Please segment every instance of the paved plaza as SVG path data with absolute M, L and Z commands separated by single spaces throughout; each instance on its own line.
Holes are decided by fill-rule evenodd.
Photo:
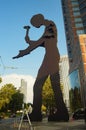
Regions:
M 35 125 L 35 130 L 86 130 L 86 125 L 84 121 L 85 120 L 77 120 L 79 121 L 75 121 L 63 122 L 49 122 L 45 121 L 41 123 L 35 123 L 37 124 L 33 123 L 35 124 L 34 127 Z
M 68 122 L 48 122 L 47 119 L 45 119 L 41 122 L 33 122 L 32 125 L 33 127 L 30 129 L 29 128 L 27 123 L 23 125 L 25 126 L 21 127 L 21 130 L 82 130 L 86 130 L 86 125 L 84 121 L 85 120 L 75 120 L 77 121 L 72 120 Z M 19 127 L 18 126 L 20 125 L 15 123 L 15 119 L 13 118 L 9 118 L 11 119 L 7 119 L 0 121 L 0 130 L 18 130 Z

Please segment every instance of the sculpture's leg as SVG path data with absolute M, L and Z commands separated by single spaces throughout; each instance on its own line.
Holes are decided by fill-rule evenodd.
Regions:
M 37 79 L 34 85 L 34 92 L 33 105 L 33 111 L 31 115 L 30 116 L 31 121 L 42 121 L 41 107 L 42 105 L 42 88 L 45 81 L 47 77 L 43 77 L 45 78 Z
M 69 119 L 69 115 L 67 109 L 63 100 L 62 91 L 61 93 L 60 84 L 60 79 L 58 71 L 57 73 L 50 76 L 51 82 L 55 96 L 56 104 L 57 108 L 57 112 L 53 115 L 51 115 L 48 117 L 48 121 L 68 121 Z

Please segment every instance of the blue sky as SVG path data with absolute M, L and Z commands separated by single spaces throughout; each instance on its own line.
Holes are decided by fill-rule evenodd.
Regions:
M 66 49 L 66 44 L 65 37 L 63 20 L 62 13 L 61 4 L 61 0 L 0 0 L 0 55 L 2 59 L 2 63 L 1 60 L 0 61 L 0 75 L 13 74 L 11 73 L 24 74 L 31 75 L 34 77 L 36 77 L 38 70 L 42 62 L 44 54 L 45 53 L 44 48 L 40 47 L 34 50 L 31 54 L 18 59 L 14 59 L 13 61 L 12 57 L 16 56 L 18 54 L 19 50 L 25 49 L 27 46 L 24 39 L 25 35 L 25 31 L 23 28 L 24 25 L 30 25 L 31 27 L 29 35 L 31 39 L 37 40 L 42 35 L 44 28 L 42 27 L 38 29 L 34 28 L 30 23 L 30 18 L 34 15 L 40 13 L 42 13 L 46 19 L 53 20 L 55 23 L 57 27 L 58 33 L 58 42 L 57 44 L 59 49 L 60 55 L 64 55 L 67 54 Z M 8 69 L 6 68 L 4 69 L 2 64 L 3 61 L 4 66 L 8 67 Z M 15 69 L 10 68 L 10 67 L 14 67 Z

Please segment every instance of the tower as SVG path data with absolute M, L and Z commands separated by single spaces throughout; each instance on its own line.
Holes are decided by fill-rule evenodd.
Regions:
M 67 50 L 68 54 L 69 62 L 69 75 L 71 83 L 71 87 L 74 89 L 75 86 L 79 89 L 81 96 L 83 104 L 84 105 L 86 106 L 86 88 L 86 78 L 85 63 L 86 65 L 85 60 L 86 54 L 85 50 L 86 50 L 85 46 L 86 32 L 86 0 L 61 0 L 62 6 L 63 15 L 65 31 L 66 39 Z

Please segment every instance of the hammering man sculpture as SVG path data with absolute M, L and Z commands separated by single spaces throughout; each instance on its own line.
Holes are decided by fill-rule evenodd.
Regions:
M 49 121 L 68 121 L 69 119 L 69 117 L 67 109 L 63 100 L 62 91 L 61 93 L 60 84 L 59 67 L 59 63 L 60 57 L 59 52 L 57 46 L 57 31 L 56 26 L 53 21 L 50 21 L 44 18 L 45 17 L 41 14 L 35 14 L 31 19 L 31 24 L 37 28 L 38 28 L 43 25 L 45 26 L 45 30 L 41 38 L 38 38 L 40 39 L 36 41 L 30 40 L 30 39 L 28 35 L 29 28 L 30 28 L 29 26 L 25 26 L 26 32 L 25 41 L 30 45 L 24 50 L 20 50 L 18 55 L 12 58 L 18 58 L 23 57 L 23 56 L 28 54 L 35 49 L 40 46 L 45 48 L 45 54 L 44 59 L 40 68 L 38 72 L 38 73 L 33 89 L 34 93 L 33 104 L 33 111 L 31 115 L 30 116 L 31 121 L 41 121 L 42 119 L 41 111 L 42 99 L 42 88 L 44 83 L 48 76 L 50 76 L 50 78 L 51 82 L 55 97 L 57 109 L 57 112 L 53 115 L 49 115 L 48 120 Z

